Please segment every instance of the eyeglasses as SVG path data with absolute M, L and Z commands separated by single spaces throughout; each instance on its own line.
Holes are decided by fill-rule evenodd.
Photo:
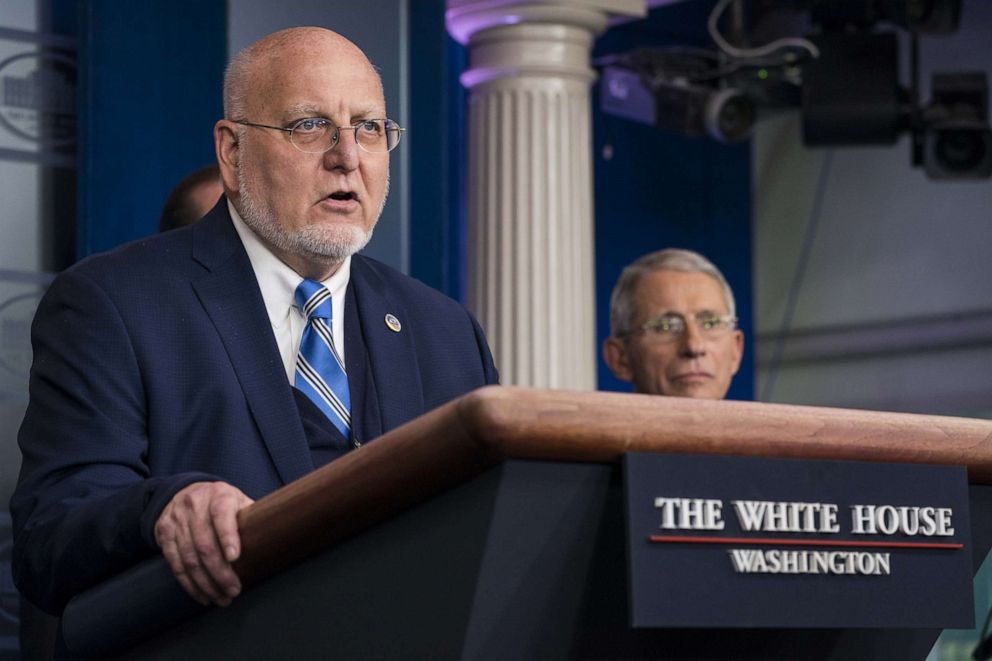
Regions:
M 297 149 L 305 153 L 323 153 L 334 148 L 340 140 L 340 131 L 347 129 L 354 131 L 355 140 L 362 150 L 372 153 L 382 153 L 391 151 L 397 146 L 404 131 L 397 123 L 389 119 L 367 119 L 350 126 L 337 126 L 325 118 L 305 118 L 295 122 L 289 127 L 281 127 L 262 124 L 241 120 L 231 120 L 235 123 L 246 126 L 276 130 L 289 133 L 290 140 Z
M 639 327 L 631 331 L 627 335 L 645 333 L 664 342 L 676 341 L 684 336 L 688 323 L 685 317 L 679 314 L 667 313 L 646 322 Z M 710 312 L 701 312 L 695 314 L 691 317 L 697 328 L 704 337 L 711 339 L 718 338 L 737 328 L 737 318 L 730 315 L 721 315 Z

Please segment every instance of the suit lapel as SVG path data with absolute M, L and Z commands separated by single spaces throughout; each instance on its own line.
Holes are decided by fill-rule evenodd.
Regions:
M 352 259 L 349 287 L 354 289 L 357 311 L 364 337 L 374 388 L 378 396 L 382 432 L 386 432 L 422 414 L 425 406 L 419 367 L 411 330 L 402 304 L 391 297 L 385 284 L 366 258 L 356 254 Z M 399 321 L 399 332 L 393 330 L 387 322 L 387 315 L 391 315 Z M 346 362 L 352 354 L 346 345 Z
M 208 269 L 208 273 L 192 282 L 194 289 L 223 342 L 258 429 L 282 481 L 288 483 L 311 471 L 313 466 L 303 428 L 276 344 L 254 272 L 227 211 L 226 201 L 223 197 L 217 207 L 194 228 L 193 258 Z

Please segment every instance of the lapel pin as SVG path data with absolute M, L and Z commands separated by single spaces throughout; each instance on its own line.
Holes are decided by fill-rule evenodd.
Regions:
M 386 313 L 384 320 L 388 328 L 394 332 L 399 333 L 402 327 L 400 322 L 398 318 L 394 315 L 390 313 Z

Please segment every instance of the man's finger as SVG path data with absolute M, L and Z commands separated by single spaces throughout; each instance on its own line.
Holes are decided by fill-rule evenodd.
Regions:
M 184 590 L 196 601 L 204 605 L 208 604 L 210 599 L 190 578 L 185 567 L 177 544 L 172 533 L 167 530 L 163 535 L 164 539 L 161 545 L 163 556 L 170 569 Z
M 238 489 L 225 483 L 194 483 L 176 494 L 163 511 L 156 523 L 155 536 L 170 568 L 183 588 L 195 599 L 202 603 L 212 602 L 221 606 L 227 605 L 241 590 L 240 580 L 230 564 L 240 553 L 240 540 L 237 528 L 237 512 L 253 502 Z
M 237 521 L 237 512 L 254 502 L 242 493 L 231 493 L 229 498 L 219 499 L 213 502 L 211 516 L 216 536 L 221 547 L 225 560 L 230 563 L 236 560 L 240 555 L 240 538 Z

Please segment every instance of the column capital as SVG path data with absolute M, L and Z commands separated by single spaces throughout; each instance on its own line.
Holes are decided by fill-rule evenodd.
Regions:
M 446 23 L 448 31 L 455 39 L 464 45 L 469 44 L 475 34 L 488 29 L 503 26 L 538 23 L 550 23 L 582 28 L 594 36 L 604 31 L 610 16 L 645 17 L 647 12 L 645 0 L 447 0 Z

